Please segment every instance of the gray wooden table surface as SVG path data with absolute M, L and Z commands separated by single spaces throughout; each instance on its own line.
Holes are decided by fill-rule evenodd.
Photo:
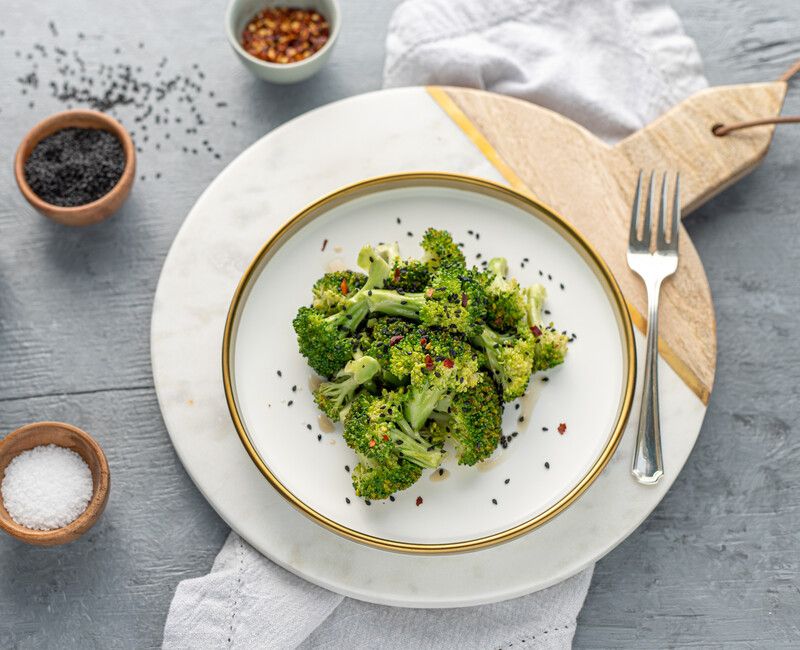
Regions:
M 162 261 L 184 217 L 201 191 L 241 149 L 286 120 L 327 102 L 380 87 L 385 31 L 394 0 L 343 0 L 344 29 L 330 65 L 318 78 L 288 89 L 267 86 L 251 80 L 230 52 L 222 34 L 223 2 L 0 2 L 0 435 L 32 420 L 63 419 L 94 433 L 108 453 L 114 483 L 106 515 L 83 540 L 61 549 L 32 548 L 0 537 L 0 648 L 144 648 L 158 646 L 168 606 L 177 581 L 206 573 L 228 530 L 193 486 L 172 450 L 158 409 L 150 371 L 149 313 Z M 684 471 L 655 513 L 626 541 L 599 563 L 580 619 L 575 647 L 800 647 L 800 127 L 782 127 L 762 167 L 694 214 L 686 225 L 703 258 L 717 309 L 719 343 L 717 381 L 702 433 Z M 65 107 L 75 87 L 101 99 L 89 80 L 99 66 L 130 65 L 132 80 L 156 86 L 181 75 L 161 100 L 125 105 L 116 111 L 135 130 L 141 149 L 139 179 L 123 212 L 102 225 L 80 230 L 65 229 L 32 213 L 12 181 L 11 158 L 21 137 L 34 122 Z M 795 0 L 675 0 L 687 30 L 699 44 L 712 85 L 773 79 L 800 55 L 800 15 Z M 800 113 L 800 91 L 791 91 L 785 113 Z

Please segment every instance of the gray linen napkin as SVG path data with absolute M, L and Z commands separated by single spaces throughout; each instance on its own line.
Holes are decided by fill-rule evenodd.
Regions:
M 706 85 L 695 45 L 684 33 L 677 16 L 663 0 L 630 0 L 407 0 L 398 6 L 390 24 L 384 78 L 385 87 L 432 84 L 471 86 L 521 97 L 565 114 L 611 143 L 644 125 L 673 104 Z M 448 649 L 531 647 L 569 648 L 591 578 L 592 567 L 549 589 L 499 604 L 448 610 L 404 609 L 373 605 L 342 597 L 311 584 L 278 567 L 231 533 L 207 576 L 180 582 L 167 617 L 163 644 L 165 648 L 379 648 Z

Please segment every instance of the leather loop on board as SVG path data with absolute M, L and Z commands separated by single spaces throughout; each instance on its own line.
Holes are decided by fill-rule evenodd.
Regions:
M 766 125 L 800 123 L 800 115 L 795 116 L 781 116 L 770 118 L 765 118 L 738 122 L 730 124 L 715 124 L 711 129 L 714 135 L 721 137 L 738 130 L 759 126 Z M 800 60 L 798 60 L 780 76 L 779 81 L 788 83 L 790 79 L 800 71 Z

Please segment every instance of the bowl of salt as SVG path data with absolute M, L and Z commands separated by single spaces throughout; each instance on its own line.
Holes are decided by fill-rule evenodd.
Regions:
M 89 434 L 74 426 L 58 422 L 37 422 L 21 427 L 0 440 L 0 529 L 26 543 L 49 546 L 68 543 L 77 539 L 92 527 L 104 510 L 108 496 L 110 477 L 107 460 L 100 446 Z

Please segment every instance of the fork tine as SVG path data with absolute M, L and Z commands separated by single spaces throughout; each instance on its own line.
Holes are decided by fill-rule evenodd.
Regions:
M 630 225 L 629 244 L 632 246 L 638 242 L 638 222 L 640 209 L 641 189 L 643 173 L 640 169 L 638 177 L 636 188 L 632 206 L 632 212 Z
M 675 185 L 671 225 L 670 242 L 671 247 L 677 251 L 678 247 L 679 227 L 681 219 L 680 192 L 680 177 L 679 172 L 676 172 L 675 181 Z
M 662 181 L 657 232 L 656 250 L 663 250 L 667 248 L 666 233 L 667 198 L 668 191 L 667 180 L 667 172 L 663 172 Z
M 649 250 L 652 237 L 652 226 L 651 221 L 653 209 L 654 179 L 656 173 L 652 170 L 650 177 L 647 200 L 645 204 L 644 223 L 642 239 L 642 245 Z

